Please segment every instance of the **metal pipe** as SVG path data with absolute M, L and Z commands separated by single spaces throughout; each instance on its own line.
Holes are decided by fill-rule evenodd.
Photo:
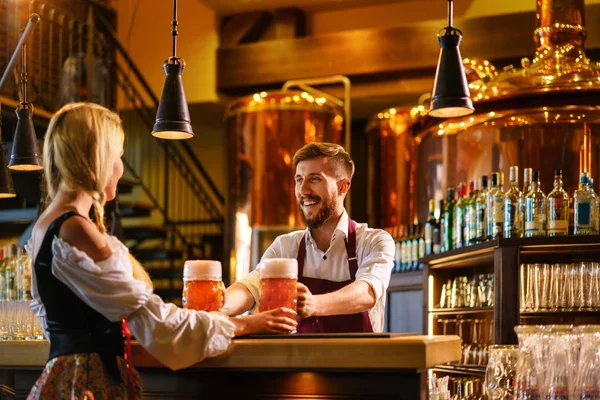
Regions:
M 298 87 L 308 92 L 311 92 L 322 96 L 332 100 L 335 99 L 335 103 L 339 105 L 340 100 L 319 90 L 312 87 L 312 85 L 322 85 L 340 83 L 344 86 L 344 98 L 343 102 L 345 130 L 344 146 L 347 153 L 351 155 L 351 111 L 350 107 L 351 99 L 351 83 L 348 77 L 341 75 L 335 75 L 326 77 L 291 80 L 285 82 L 282 89 L 285 91 L 292 87 Z M 350 214 L 351 204 L 350 196 L 346 196 L 346 209 Z
M 0 81 L 0 93 L 1 93 L 5 85 L 17 59 L 19 56 L 24 46 L 36 27 L 40 20 L 39 14 L 32 13 L 30 17 L 25 29 L 19 40 L 6 68 Z

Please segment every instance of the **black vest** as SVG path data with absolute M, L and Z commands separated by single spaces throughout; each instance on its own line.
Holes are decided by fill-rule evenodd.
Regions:
M 64 355 L 79 353 L 98 353 L 102 360 L 109 374 L 117 381 L 121 381 L 120 375 L 117 364 L 117 356 L 123 357 L 124 347 L 121 322 L 111 322 L 105 317 L 87 305 L 53 275 L 51 267 L 53 258 L 52 247 L 53 240 L 58 234 L 62 223 L 67 219 L 78 214 L 73 210 L 62 215 L 51 224 L 46 233 L 33 265 L 37 279 L 37 286 L 38 292 L 47 314 L 47 331 L 49 335 L 50 345 L 49 359 Z

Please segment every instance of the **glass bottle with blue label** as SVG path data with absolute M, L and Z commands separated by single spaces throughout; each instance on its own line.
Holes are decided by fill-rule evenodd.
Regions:
M 524 231 L 526 237 L 542 236 L 546 236 L 546 197 L 540 188 L 539 171 L 533 171 L 533 179 L 531 183 L 531 189 L 526 196 L 525 205 L 525 216 Z
M 582 172 L 580 179 L 580 189 L 575 191 L 574 196 L 574 235 L 588 235 L 597 234 L 595 221 L 598 213 L 597 206 L 596 195 L 589 184 L 589 176 L 588 172 Z

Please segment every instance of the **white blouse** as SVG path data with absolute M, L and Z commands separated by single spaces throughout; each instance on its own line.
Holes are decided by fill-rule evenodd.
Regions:
M 103 315 L 111 322 L 117 322 L 126 318 L 133 335 L 145 349 L 163 364 L 174 370 L 190 366 L 208 357 L 212 357 L 225 352 L 228 348 L 234 335 L 235 325 L 226 317 L 218 313 L 211 313 L 180 308 L 170 303 L 166 303 L 142 282 L 135 279 L 128 249 L 116 237 L 105 235 L 107 243 L 113 254 L 101 262 L 95 262 L 85 253 L 58 237 L 54 238 L 52 245 L 53 256 L 52 273 L 57 279 L 68 287 L 86 304 Z M 46 331 L 46 312 L 38 294 L 35 271 L 32 267 L 32 280 L 31 291 L 33 299 L 31 309 L 41 319 L 42 325 Z M 26 249 L 31 256 L 30 246 Z

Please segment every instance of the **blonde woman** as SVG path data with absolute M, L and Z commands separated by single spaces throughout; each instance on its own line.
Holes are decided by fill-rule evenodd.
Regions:
M 124 360 L 122 321 L 127 321 L 130 331 L 146 350 L 165 365 L 173 369 L 183 368 L 226 351 L 234 336 L 264 332 L 289 332 L 296 328 L 296 315 L 293 310 L 281 309 L 242 318 L 228 318 L 221 314 L 182 309 L 164 302 L 152 292 L 151 282 L 143 267 L 129 255 L 128 249 L 114 237 L 106 234 L 103 222 L 103 205 L 115 197 L 117 183 L 123 173 L 122 160 L 124 133 L 118 116 L 104 107 L 88 103 L 73 103 L 63 107 L 51 119 L 44 142 L 44 164 L 50 203 L 35 225 L 28 249 L 33 262 L 32 289 L 34 313 L 40 317 L 50 344 L 49 360 L 42 374 L 30 392 L 29 399 L 63 398 L 132 399 L 140 396 L 139 377 Z M 87 216 L 93 210 L 95 223 Z

